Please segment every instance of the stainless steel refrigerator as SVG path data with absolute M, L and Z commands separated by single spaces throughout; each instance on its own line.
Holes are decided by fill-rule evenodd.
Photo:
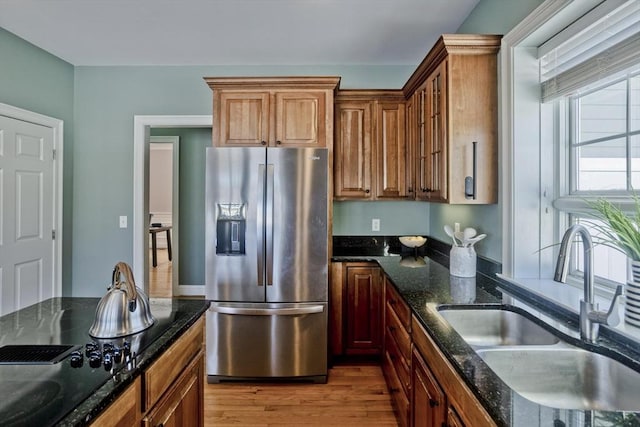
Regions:
M 209 382 L 239 379 L 306 379 L 326 383 L 327 369 L 328 233 L 328 149 L 301 148 L 207 148 L 206 179 L 206 232 L 205 265 L 206 297 L 212 301 L 207 317 L 207 373 Z

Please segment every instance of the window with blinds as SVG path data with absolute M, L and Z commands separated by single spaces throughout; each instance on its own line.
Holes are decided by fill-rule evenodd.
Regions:
M 602 196 L 633 208 L 632 191 L 640 191 L 640 0 L 606 0 L 538 47 L 541 102 L 554 105 L 553 123 L 542 123 L 542 126 L 556 126 L 557 155 L 562 192 L 553 204 L 571 223 L 578 222 L 588 227 L 597 241 L 597 228 L 588 214 L 588 199 Z M 594 272 L 602 284 L 626 281 L 626 257 L 605 245 L 597 245 Z M 576 246 L 573 272 L 577 277 L 582 274 L 582 249 Z M 565 230 L 558 229 L 559 236 Z

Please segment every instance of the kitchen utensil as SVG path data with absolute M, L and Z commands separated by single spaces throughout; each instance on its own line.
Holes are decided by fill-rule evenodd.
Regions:
M 464 242 L 464 232 L 459 230 L 458 231 L 454 231 L 454 235 L 456 239 L 459 243 L 457 246 L 463 246 Z
M 454 246 L 458 246 L 458 242 L 456 240 L 452 227 L 448 225 L 444 225 L 444 230 L 447 235 L 452 238 L 453 244 Z
M 466 242 L 477 235 L 477 231 L 473 228 L 472 227 L 468 227 L 464 229 L 463 234 L 463 246 L 467 246 Z
M 102 297 L 98 304 L 93 324 L 89 330 L 89 335 L 96 338 L 114 338 L 133 334 L 149 328 L 155 321 L 150 311 L 148 299 L 141 289 L 137 288 L 130 268 L 125 262 L 119 262 L 114 268 L 112 276 L 112 283 L 108 290 L 106 295 Z M 124 281 L 121 280 L 124 275 Z
M 452 238 L 450 239 L 453 240 L 453 246 L 459 246 L 463 243 L 461 242 L 459 242 L 456 238 L 456 233 L 450 225 L 445 225 L 444 228 L 444 232 L 448 234 L 446 235 Z
M 469 247 L 472 247 L 474 244 L 483 239 L 488 235 L 484 234 L 481 234 L 474 237 L 467 240 L 466 239 L 465 246 Z

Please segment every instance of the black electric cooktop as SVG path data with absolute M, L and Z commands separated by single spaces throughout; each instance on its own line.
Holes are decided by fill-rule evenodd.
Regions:
M 0 423 L 4 426 L 49 426 L 55 424 L 108 381 L 118 381 L 123 370 L 135 368 L 136 357 L 165 332 L 182 313 L 173 311 L 170 305 L 151 310 L 156 320 L 152 327 L 140 333 L 112 340 L 94 339 L 87 334 L 93 320 L 99 298 L 55 298 L 0 318 L 0 341 L 6 350 L 0 349 L 0 361 L 5 353 L 7 362 L 0 363 Z M 90 364 L 86 348 L 88 343 L 94 344 L 101 351 L 105 343 L 121 349 L 127 342 L 131 357 L 122 357 L 120 363 L 105 364 L 102 356 L 99 364 Z M 71 354 L 82 353 L 82 363 L 71 363 Z M 27 358 L 38 359 L 27 361 L 21 360 L 27 352 Z M 9 354 L 20 349 L 21 355 Z

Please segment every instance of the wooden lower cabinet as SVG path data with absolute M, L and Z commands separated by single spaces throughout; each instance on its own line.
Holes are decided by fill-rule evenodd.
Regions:
M 200 427 L 204 425 L 204 317 L 201 317 L 121 394 L 114 402 L 93 421 L 92 426 L 127 427 L 161 427 L 179 426 Z
M 411 405 L 414 426 L 481 427 L 494 427 L 496 424 L 478 401 L 473 393 L 468 387 L 425 330 L 417 318 L 412 317 L 412 336 L 413 344 L 412 375 L 414 391 Z M 464 407 L 464 411 L 458 410 Z
M 200 426 L 204 425 L 202 406 L 203 402 L 204 370 L 204 352 L 201 352 L 199 356 L 195 358 L 166 394 L 154 407 L 143 420 L 143 427 L 170 426 Z
M 382 352 L 382 314 L 383 282 L 380 268 L 376 263 L 368 262 L 351 262 L 339 263 L 333 262 L 331 270 L 330 310 L 330 352 L 332 356 L 372 356 L 379 357 Z
M 92 423 L 92 427 L 120 427 L 139 426 L 142 414 L 141 409 L 141 378 L 137 377 L 134 381 L 117 399 L 108 406 L 106 410 L 101 413 Z
M 420 353 L 414 347 L 412 354 L 412 427 L 440 427 L 444 425 L 446 414 L 446 399 L 442 389 L 434 377 Z
M 392 284 L 385 278 L 384 324 L 385 324 L 383 372 L 388 384 L 393 406 L 400 426 L 410 426 L 411 416 L 410 398 L 411 394 L 411 357 L 410 316 L 409 308 L 396 292 Z
M 464 424 L 460 418 L 456 411 L 453 407 L 449 406 L 447 409 L 447 427 L 464 427 Z
M 495 423 L 478 401 L 472 392 L 427 333 L 420 321 L 413 315 L 405 300 L 400 296 L 395 287 L 385 275 L 384 320 L 384 339 L 382 368 L 398 423 L 401 427 L 494 427 Z

